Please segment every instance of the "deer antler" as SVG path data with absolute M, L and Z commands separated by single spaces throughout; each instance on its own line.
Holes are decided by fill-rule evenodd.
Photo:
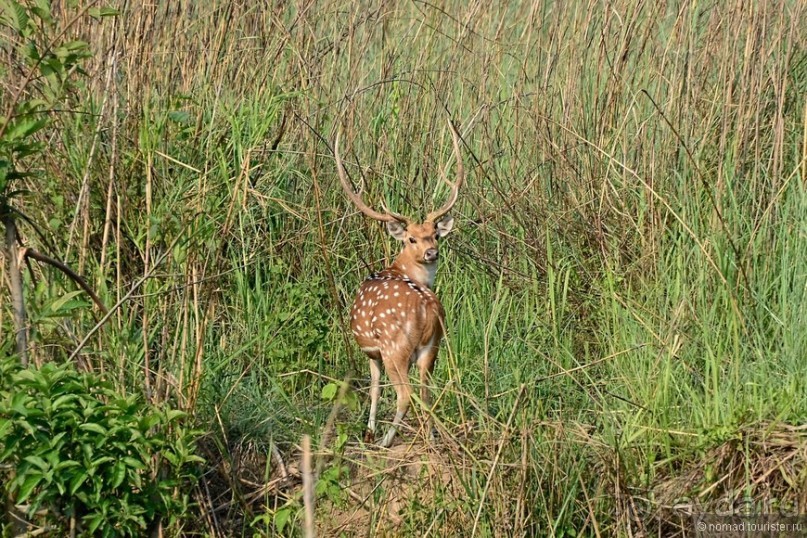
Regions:
M 457 200 L 460 188 L 464 180 L 464 169 L 460 147 L 459 135 L 449 117 L 448 123 L 452 136 L 453 147 L 456 160 L 457 175 L 457 179 L 453 184 L 449 183 L 451 186 L 451 191 L 447 203 L 439 209 L 428 214 L 426 218 L 426 222 L 435 222 L 451 210 Z
M 377 212 L 365 204 L 360 195 L 354 191 L 347 178 L 342 162 L 339 150 L 339 146 L 341 131 L 342 130 L 338 128 L 334 145 L 334 152 L 339 179 L 342 186 L 349 198 L 357 207 L 360 211 L 369 217 L 379 221 L 388 222 L 398 221 L 409 225 L 412 221 L 404 216 L 385 209 L 384 213 Z

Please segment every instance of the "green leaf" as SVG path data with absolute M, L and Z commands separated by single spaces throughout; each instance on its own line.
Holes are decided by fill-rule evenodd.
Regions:
M 49 25 L 53 23 L 53 20 L 50 9 L 50 4 L 48 0 L 35 0 L 35 5 L 31 7 L 31 12 L 38 17 L 44 22 Z
M 22 52 L 25 57 L 31 64 L 34 64 L 42 59 L 41 58 L 36 43 L 32 41 L 28 41 L 23 48 Z
M 100 465 L 104 463 L 107 463 L 111 461 L 114 461 L 114 458 L 110 456 L 103 456 L 91 462 L 91 469 L 96 470 L 97 470 Z
M 36 487 L 42 479 L 43 477 L 41 474 L 37 473 L 28 476 L 24 481 L 22 485 L 19 490 L 16 501 L 18 505 L 19 504 L 25 502 Z
M 93 8 L 88 10 L 88 14 L 92 17 L 97 18 L 118 16 L 121 13 L 117 9 L 109 7 L 102 7 L 98 8 Z
M 129 456 L 125 456 L 122 460 L 127 466 L 133 469 L 141 470 L 146 468 L 146 465 L 142 462 L 136 459 Z
M 142 482 L 141 475 L 138 473 L 130 473 L 130 483 L 135 487 L 139 489 L 142 489 Z
M 65 443 L 63 440 L 66 436 L 67 432 L 63 431 L 63 432 L 57 434 L 52 438 L 48 442 L 49 448 L 54 449 L 54 452 L 57 452 L 62 449 Z
M 3 3 L 4 11 L 8 12 L 13 29 L 22 35 L 26 35 L 28 29 L 29 17 L 24 7 L 14 0 L 8 0 Z
M 8 438 L 6 438 L 7 445 L 4 450 L 0 453 L 0 462 L 6 461 L 11 455 L 15 453 L 15 448 L 16 442 L 10 442 Z
M 15 150 L 17 159 L 21 159 L 39 152 L 44 146 L 44 144 L 40 142 L 24 143 L 19 142 L 15 144 Z M 27 172 L 14 171 L 9 174 L 9 179 L 19 179 L 33 176 L 35 173 Z
M 278 532 L 282 534 L 283 530 L 284 529 L 292 514 L 292 507 L 284 507 L 276 512 L 274 516 L 274 520 L 275 526 Z
M 140 423 L 140 427 L 145 430 L 149 429 L 158 424 L 161 420 L 160 416 L 156 414 L 151 414 L 141 419 Z
M 81 465 L 77 462 L 72 460 L 65 460 L 67 461 L 62 461 L 58 463 L 54 466 L 54 471 L 61 471 L 72 468 L 78 467 Z
M 176 110 L 178 111 L 171 111 L 168 115 L 169 119 L 176 123 L 183 125 L 189 125 L 192 121 L 190 113 L 186 111 Z
M 49 18 L 51 11 L 51 0 L 33 0 L 32 11 L 37 12 L 43 11 L 47 13 Z
M 338 385 L 335 383 L 328 383 L 322 388 L 321 399 L 325 401 L 332 401 L 336 396 L 338 392 Z
M 86 41 L 78 40 L 73 40 L 75 41 L 70 41 L 62 45 L 65 49 L 74 52 L 78 52 L 83 51 L 89 49 L 89 45 Z
M 43 471 L 47 471 L 49 467 L 46 461 L 42 458 L 38 456 L 27 456 L 22 459 L 26 461 L 39 468 Z
M 69 487 L 69 491 L 70 495 L 74 495 L 79 488 L 89 476 L 86 471 L 80 471 L 70 480 Z
M 61 60 L 62 65 L 57 68 L 52 65 L 56 72 L 62 73 L 66 69 L 72 66 L 80 59 L 90 56 L 89 45 L 83 41 L 72 41 L 55 48 L 52 53 Z
M 11 405 L 11 409 L 16 413 L 24 417 L 28 415 L 28 409 L 25 404 L 30 401 L 30 397 L 26 393 L 22 392 L 18 392 L 13 395 Z
M 181 410 L 172 409 L 167 411 L 166 415 L 169 422 L 172 422 L 180 418 L 185 418 L 188 414 Z
M 42 117 L 37 119 L 29 118 L 13 123 L 4 135 L 7 140 L 11 141 L 29 137 L 44 127 L 49 121 L 47 117 Z
M 78 396 L 74 394 L 65 394 L 60 396 L 53 401 L 52 408 L 55 412 L 57 410 L 67 403 L 75 401 L 78 399 Z
M 72 292 L 67 293 L 58 299 L 51 303 L 50 308 L 53 312 L 58 312 L 63 309 L 64 305 L 69 301 L 75 297 L 84 293 L 80 289 Z
M 16 378 L 21 381 L 29 382 L 32 381 L 36 381 L 42 378 L 41 372 L 36 371 L 29 369 L 25 369 L 20 371 L 16 374 Z M 21 395 L 23 393 L 17 393 Z
M 0 418 L 0 439 L 2 439 L 5 435 L 7 431 L 11 429 L 11 424 L 12 426 L 11 420 L 9 419 Z
M 163 453 L 163 457 L 170 463 L 175 466 L 177 466 L 179 461 L 179 459 L 175 453 L 169 450 Z
M 348 436 L 346 432 L 343 431 L 338 434 L 336 444 L 337 449 L 341 449 L 346 443 L 348 439 Z
M 48 101 L 40 98 L 33 98 L 23 102 L 19 106 L 19 110 L 18 115 L 28 115 L 34 113 L 40 113 L 46 111 L 49 105 Z
M 121 461 L 117 461 L 112 470 L 111 479 L 110 484 L 112 488 L 118 488 L 122 483 L 125 477 L 126 473 L 126 465 Z
M 104 513 L 96 513 L 90 517 L 86 516 L 84 519 L 89 521 L 88 528 L 89 534 L 93 534 L 97 530 L 101 524 L 105 519 Z
M 93 423 L 80 424 L 79 428 L 80 430 L 87 431 L 95 433 L 102 435 L 107 435 L 107 430 L 99 424 Z
M 93 456 L 94 451 L 90 443 L 82 443 L 81 448 L 85 461 L 89 461 Z

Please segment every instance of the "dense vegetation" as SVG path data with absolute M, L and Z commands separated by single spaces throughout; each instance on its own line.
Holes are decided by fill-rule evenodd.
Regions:
M 0 453 L 5 533 L 79 534 L 226 536 L 300 535 L 303 513 L 298 445 L 305 434 L 314 438 L 317 529 L 321 535 L 592 536 L 687 533 L 690 513 L 737 505 L 802 512 L 807 504 L 807 385 L 807 4 L 799 1 L 517 2 L 172 1 L 163 3 L 0 0 L 0 212 L 4 233 L 0 299 Z M 344 125 L 347 169 L 370 203 L 421 218 L 448 193 L 439 171 L 452 161 L 447 116 L 460 128 L 468 177 L 455 210 L 456 229 L 443 245 L 436 289 L 447 310 L 448 330 L 435 375 L 437 442 L 431 445 L 418 427 L 418 405 L 392 451 L 363 445 L 369 369 L 346 329 L 346 312 L 361 278 L 392 259 L 398 248 L 379 224 L 358 215 L 339 188 L 331 146 L 337 124 Z M 392 418 L 392 388 L 382 395 L 381 417 Z M 20 305 L 27 312 L 25 345 L 19 348 Z

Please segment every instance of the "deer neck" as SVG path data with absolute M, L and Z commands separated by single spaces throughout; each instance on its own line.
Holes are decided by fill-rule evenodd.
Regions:
M 431 289 L 433 287 L 437 266 L 437 262 L 427 263 L 423 263 L 416 260 L 405 251 L 396 258 L 391 267 L 416 282 Z

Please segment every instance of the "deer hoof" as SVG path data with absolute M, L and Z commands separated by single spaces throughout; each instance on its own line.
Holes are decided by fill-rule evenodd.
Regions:
M 375 439 L 375 433 L 371 430 L 366 430 L 364 437 L 364 443 L 373 443 Z
M 396 434 L 396 429 L 392 426 L 379 444 L 379 447 L 384 448 L 389 448 L 392 444 L 392 442 Z

